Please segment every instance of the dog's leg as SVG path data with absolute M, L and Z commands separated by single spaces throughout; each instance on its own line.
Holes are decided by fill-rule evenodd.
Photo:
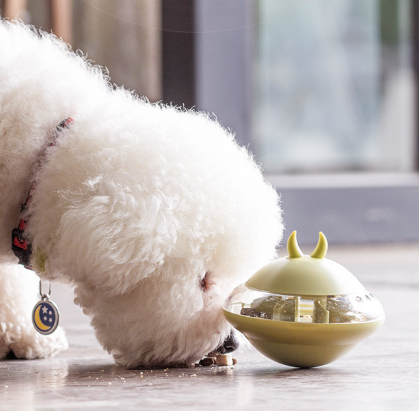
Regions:
M 49 357 L 69 347 L 68 346 L 63 330 L 59 328 L 51 335 L 47 336 L 39 334 L 34 328 L 32 324 L 32 310 L 34 306 L 39 299 L 39 278 L 32 272 L 16 264 L 0 263 L 0 359 L 12 354 L 16 357 L 29 359 Z

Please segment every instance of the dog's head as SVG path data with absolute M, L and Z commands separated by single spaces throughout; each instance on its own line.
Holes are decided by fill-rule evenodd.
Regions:
M 247 151 L 236 144 L 232 135 L 205 115 L 133 101 L 137 109 L 135 118 L 129 110 L 108 114 L 101 112 L 100 126 L 76 118 L 69 135 L 51 155 L 48 164 L 42 172 L 32 210 L 31 228 L 36 245 L 49 256 L 46 275 L 56 272 L 76 285 L 77 300 L 90 316 L 99 340 L 120 364 L 129 366 L 169 365 L 196 360 L 220 346 L 230 336 L 231 330 L 222 313 L 222 305 L 234 286 L 244 281 L 263 264 L 275 256 L 275 248 L 282 235 L 281 217 L 276 191 L 263 180 L 262 174 Z

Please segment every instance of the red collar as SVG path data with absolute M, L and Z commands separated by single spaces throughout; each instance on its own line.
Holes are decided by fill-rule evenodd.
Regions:
M 31 259 L 32 255 L 32 245 L 26 237 L 25 232 L 27 225 L 28 218 L 27 211 L 34 191 L 36 187 L 35 179 L 31 186 L 28 196 L 21 208 L 19 226 L 12 231 L 12 250 L 19 260 L 19 264 L 23 265 L 28 269 L 32 269 Z M 56 127 L 52 141 L 48 146 L 48 148 L 56 145 L 57 142 L 63 131 L 71 125 L 75 121 L 70 117 L 63 121 Z M 46 150 L 40 160 L 35 174 L 39 171 L 43 164 L 46 156 Z

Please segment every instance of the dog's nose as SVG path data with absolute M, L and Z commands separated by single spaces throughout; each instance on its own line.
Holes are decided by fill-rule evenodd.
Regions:
M 239 341 L 236 336 L 234 331 L 231 331 L 230 335 L 229 335 L 223 343 L 218 349 L 217 351 L 221 354 L 225 354 L 230 353 L 236 350 L 239 346 Z

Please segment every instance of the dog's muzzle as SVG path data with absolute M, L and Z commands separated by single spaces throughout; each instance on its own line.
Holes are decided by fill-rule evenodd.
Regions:
M 239 346 L 239 341 L 235 334 L 236 334 L 234 330 L 232 330 L 230 334 L 220 346 L 211 353 L 207 355 L 210 356 L 213 354 L 226 354 L 231 353 L 236 350 Z

